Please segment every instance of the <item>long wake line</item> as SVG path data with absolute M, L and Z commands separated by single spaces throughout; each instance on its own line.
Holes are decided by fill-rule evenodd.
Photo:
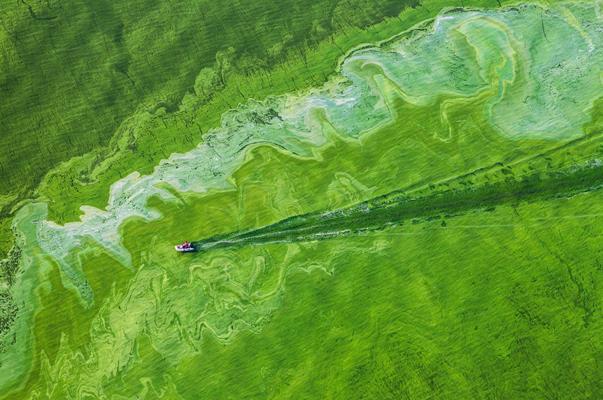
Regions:
M 568 171 L 550 173 L 544 177 L 540 174 L 533 174 L 520 179 L 512 179 L 474 186 L 459 190 L 434 190 L 430 193 L 413 197 L 403 190 L 397 190 L 351 206 L 331 211 L 302 214 L 256 229 L 229 233 L 200 240 L 193 243 L 197 251 L 207 251 L 211 249 L 275 243 L 287 243 L 323 240 L 361 234 L 403 224 L 406 221 L 419 219 L 426 220 L 459 215 L 473 210 L 490 209 L 500 205 L 568 197 L 581 193 L 599 190 L 603 187 L 603 166 L 593 162 L 590 166 Z

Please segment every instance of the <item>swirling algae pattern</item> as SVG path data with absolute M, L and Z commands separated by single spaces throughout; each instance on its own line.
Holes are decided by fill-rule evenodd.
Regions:
M 227 347 L 243 332 L 261 333 L 291 293 L 287 282 L 300 276 L 334 276 L 347 258 L 364 258 L 360 253 L 401 257 L 392 247 L 391 237 L 412 235 L 428 214 L 405 214 L 406 220 L 416 220 L 406 231 L 351 232 L 344 226 L 306 238 L 283 237 L 268 244 L 218 248 L 186 257 L 175 256 L 171 244 L 184 238 L 201 239 L 265 227 L 298 215 L 344 216 L 351 203 L 372 207 L 386 195 L 422 182 L 427 193 L 441 187 L 428 187 L 501 159 L 517 163 L 517 170 L 547 164 L 539 159 L 522 164 L 536 150 L 574 143 L 590 151 L 587 128 L 594 118 L 595 103 L 602 93 L 603 37 L 600 3 L 525 4 L 494 10 L 450 10 L 382 43 L 363 46 L 350 52 L 341 63 L 338 73 L 321 88 L 246 103 L 222 116 L 222 125 L 207 134 L 199 147 L 161 162 L 150 175 L 132 174 L 112 185 L 109 203 L 103 211 L 83 204 L 81 221 L 59 225 L 47 219 L 47 204 L 39 202 L 22 207 L 13 225 L 22 254 L 16 296 L 24 308 L 11 333 L 12 343 L 0 357 L 0 387 L 7 387 L 26 374 L 30 366 L 37 362 L 36 383 L 30 397 L 110 398 L 110 393 L 119 393 L 121 375 L 134 377 L 144 385 L 142 396 L 157 390 L 167 398 L 176 397 L 178 383 L 169 373 L 155 379 L 147 364 L 152 361 L 159 370 L 178 369 L 192 357 L 202 354 L 208 334 Z M 71 320 L 72 334 L 55 337 L 49 316 Z M 52 315 L 52 304 L 72 305 L 68 315 Z M 583 172 L 599 166 L 594 157 L 577 166 Z M 393 220 L 387 219 L 377 228 L 384 229 Z M 451 180 L 461 186 L 478 184 Z M 33 312 L 38 303 L 47 311 Z M 35 283 L 51 275 L 42 286 Z M 321 242 L 320 234 L 331 238 Z

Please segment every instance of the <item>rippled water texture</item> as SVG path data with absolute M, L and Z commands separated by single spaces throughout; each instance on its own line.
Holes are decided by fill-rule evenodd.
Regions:
M 452 10 L 380 44 L 368 45 L 348 53 L 335 76 L 322 87 L 256 102 L 251 100 L 223 116 L 221 126 L 209 132 L 195 149 L 162 161 L 149 176 L 134 173 L 112 185 L 109 202 L 104 210 L 82 205 L 82 220 L 60 225 L 46 219 L 46 203 L 29 204 L 21 209 L 14 222 L 23 254 L 21 283 L 16 292 L 22 300 L 35 295 L 42 304 L 72 303 L 74 312 L 69 318 L 80 333 L 49 339 L 53 332 L 37 330 L 34 316 L 17 323 L 17 346 L 3 355 L 7 381 L 22 370 L 18 361 L 27 357 L 31 335 L 22 327 L 31 322 L 38 346 L 47 346 L 40 360 L 41 391 L 53 388 L 99 397 L 118 391 L 120 373 L 135 381 L 147 379 L 149 362 L 162 371 L 189 365 L 203 369 L 204 332 L 210 332 L 222 344 L 229 345 L 240 332 L 261 333 L 285 302 L 290 276 L 329 277 L 345 266 L 347 257 L 360 264 L 370 262 L 363 254 L 387 255 L 392 260 L 404 259 L 399 250 L 392 251 L 387 237 L 359 237 L 346 242 L 300 245 L 274 244 L 265 248 L 242 248 L 183 258 L 173 253 L 170 240 L 185 233 L 200 236 L 179 238 L 193 240 L 219 232 L 257 227 L 305 212 L 334 209 L 391 191 L 433 175 L 442 179 L 480 167 L 480 157 L 514 158 L 518 150 L 547 146 L 581 138 L 593 114 L 593 102 L 603 93 L 603 24 L 597 3 L 567 3 L 548 8 L 530 4 L 496 10 Z M 61 276 L 35 292 L 35 281 L 57 266 Z M 148 378 L 168 393 L 176 377 Z M 102 285 L 113 273 L 123 286 Z M 423 144 L 410 152 L 405 143 L 411 138 Z

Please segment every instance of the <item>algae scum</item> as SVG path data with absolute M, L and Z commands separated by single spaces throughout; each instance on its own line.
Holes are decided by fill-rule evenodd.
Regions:
M 603 325 L 601 319 L 603 183 L 603 5 L 599 1 L 517 5 L 486 9 L 449 9 L 384 41 L 349 49 L 335 74 L 321 86 L 244 103 L 222 115 L 221 125 L 204 134 L 202 143 L 187 152 L 173 154 L 144 176 L 136 171 L 114 183 L 105 209 L 82 203 L 80 221 L 58 224 L 48 215 L 54 199 L 41 197 L 20 207 L 12 223 L 17 242 L 11 263 L 20 269 L 10 292 L 19 313 L 3 332 L 0 359 L 0 392 L 7 398 L 413 398 L 601 398 Z M 194 240 L 198 251 L 189 255 L 175 254 L 172 245 L 185 239 Z M 411 9 L 397 17 L 400 25 L 419 11 Z

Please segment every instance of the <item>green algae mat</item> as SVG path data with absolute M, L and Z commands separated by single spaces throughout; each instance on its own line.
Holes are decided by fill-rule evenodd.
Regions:
M 0 246 L 0 399 L 603 399 L 603 3 L 599 1 L 350 1 L 150 2 L 16 2 L 0 12 L 0 127 Z M 196 251 L 178 254 L 173 246 L 190 240 Z

